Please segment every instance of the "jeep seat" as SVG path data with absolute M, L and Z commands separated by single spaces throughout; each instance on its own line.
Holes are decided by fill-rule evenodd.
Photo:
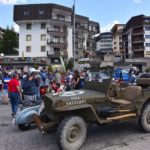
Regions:
M 138 78 L 136 81 L 137 85 L 140 86 L 150 86 L 150 78 Z
M 116 104 L 123 105 L 128 105 L 132 104 L 137 97 L 142 95 L 142 88 L 139 86 L 128 86 L 125 88 L 124 97 L 123 99 L 118 99 L 114 97 L 111 97 L 110 100 L 111 102 Z

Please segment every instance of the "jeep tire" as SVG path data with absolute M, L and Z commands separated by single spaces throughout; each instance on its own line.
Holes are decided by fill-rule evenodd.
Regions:
M 63 120 L 62 121 L 59 126 L 57 130 L 58 143 L 61 149 L 66 150 L 77 150 L 81 147 L 85 140 L 87 131 L 86 123 L 85 122 L 81 117 L 77 116 L 70 116 L 68 117 L 67 117 Z
M 149 102 L 145 104 L 142 110 L 141 114 L 139 118 L 139 125 L 141 129 L 145 132 L 150 132 L 150 103 Z

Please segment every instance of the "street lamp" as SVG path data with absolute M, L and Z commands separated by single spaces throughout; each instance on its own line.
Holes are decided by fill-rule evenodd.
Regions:
M 75 50 L 76 52 L 75 43 L 75 0 L 74 0 L 73 11 L 73 60 L 75 66 Z

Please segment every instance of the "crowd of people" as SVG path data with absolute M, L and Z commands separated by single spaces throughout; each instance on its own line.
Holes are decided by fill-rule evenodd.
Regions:
M 9 71 L 0 69 L 0 102 L 10 100 L 11 105 L 12 109 L 12 116 L 15 116 L 18 108 L 19 103 L 22 101 L 28 101 L 29 103 L 33 101 L 40 101 L 41 99 L 42 94 L 45 94 L 45 91 L 43 93 L 43 89 L 46 89 L 46 91 L 49 91 L 57 93 L 64 91 L 69 91 L 75 89 L 75 90 L 82 89 L 84 85 L 84 80 L 92 81 L 93 79 L 90 71 L 88 70 L 81 70 L 80 72 L 77 70 L 68 70 L 65 72 L 57 70 L 56 69 L 53 73 L 45 69 L 33 71 L 24 72 L 23 70 L 13 70 Z M 131 75 L 135 74 L 136 69 L 132 67 L 129 71 L 129 75 L 131 76 Z M 118 71 L 119 75 L 119 78 L 122 78 L 123 78 L 122 72 L 120 77 L 120 73 Z M 104 79 L 105 76 L 102 73 Z M 96 80 L 96 76 L 94 79 Z M 97 80 L 100 82 L 102 81 Z
M 12 109 L 12 116 L 15 116 L 17 112 L 18 106 L 20 102 L 21 101 L 26 100 L 30 102 L 31 101 L 36 101 L 41 100 L 41 90 L 40 92 L 41 87 L 46 87 L 48 91 L 49 90 L 53 92 L 57 92 L 68 91 L 75 89 L 77 90 L 83 88 L 84 80 L 86 73 L 85 71 L 78 72 L 77 70 L 73 71 L 74 70 L 67 70 L 66 72 L 62 72 L 58 70 L 52 73 L 45 69 L 44 71 L 44 69 L 40 71 L 26 72 L 24 72 L 20 70 L 14 70 L 10 72 L 9 72 L 5 70 L 1 70 L 0 77 L 0 101 L 6 101 L 9 97 Z

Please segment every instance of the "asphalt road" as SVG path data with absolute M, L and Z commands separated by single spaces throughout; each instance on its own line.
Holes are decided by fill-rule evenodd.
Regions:
M 59 150 L 57 145 L 56 142 L 56 137 L 55 133 L 42 135 L 36 128 L 33 128 L 28 131 L 23 132 L 19 130 L 16 126 L 12 125 L 12 119 L 10 116 L 11 111 L 10 110 L 10 105 L 0 105 L 0 150 Z M 132 121 L 123 123 L 117 123 L 105 126 L 100 127 L 95 125 L 89 128 L 86 140 L 81 150 L 100 150 L 108 148 L 114 149 L 110 147 L 112 147 L 115 145 L 125 145 L 129 142 L 141 140 L 150 136 L 150 134 L 142 133 L 138 127 L 137 121 L 136 120 Z

